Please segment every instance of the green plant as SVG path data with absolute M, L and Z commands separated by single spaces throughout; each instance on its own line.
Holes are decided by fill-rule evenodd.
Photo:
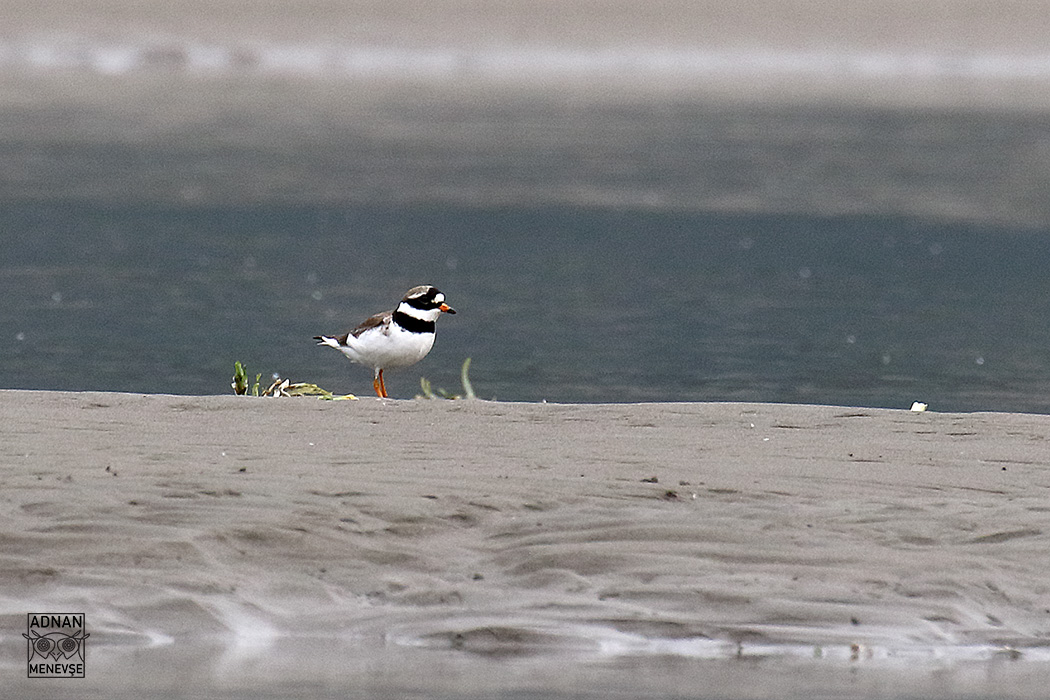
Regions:
M 422 394 L 415 398 L 436 399 L 446 399 L 453 400 L 465 398 L 473 400 L 476 396 L 469 378 L 469 370 L 471 362 L 471 358 L 467 357 L 461 367 L 461 381 L 463 388 L 463 395 L 451 394 L 443 388 L 434 389 L 430 381 L 423 377 L 420 380 Z
M 277 374 L 273 374 L 273 383 L 266 388 L 260 391 L 260 382 L 261 374 L 257 374 L 254 383 L 249 390 L 248 378 L 246 370 L 243 364 L 237 360 L 235 364 L 235 371 L 231 385 L 236 395 L 269 396 L 276 397 L 287 396 L 314 396 L 326 400 L 358 400 L 353 394 L 337 395 L 314 384 L 305 382 L 293 383 L 289 380 L 280 378 Z
M 235 361 L 235 371 L 231 385 L 236 395 L 249 395 L 249 386 L 247 373 L 244 366 L 240 361 Z M 254 383 L 251 387 L 251 395 L 255 396 L 259 396 L 259 390 L 261 374 L 257 374 Z

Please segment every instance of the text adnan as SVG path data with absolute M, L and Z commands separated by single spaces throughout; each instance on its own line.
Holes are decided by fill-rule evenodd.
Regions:
M 67 614 L 69 615 L 32 615 L 29 624 L 30 628 L 51 628 L 55 629 L 68 628 L 84 628 L 84 615 Z

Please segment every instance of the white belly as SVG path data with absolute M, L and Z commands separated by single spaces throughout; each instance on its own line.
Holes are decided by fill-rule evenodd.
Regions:
M 405 367 L 417 363 L 427 355 L 433 346 L 435 335 L 431 333 L 411 333 L 393 324 L 388 329 L 366 332 L 358 338 L 348 337 L 348 345 L 338 348 L 352 361 L 375 369 Z

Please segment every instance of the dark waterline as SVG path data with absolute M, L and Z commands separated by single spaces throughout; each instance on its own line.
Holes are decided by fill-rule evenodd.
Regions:
M 368 394 L 370 374 L 309 340 L 316 333 L 341 331 L 366 315 L 389 307 L 409 286 L 426 281 L 440 286 L 460 313 L 440 321 L 436 348 L 421 365 L 391 375 L 392 395 L 412 397 L 421 375 L 450 390 L 457 390 L 459 364 L 471 356 L 475 389 L 484 398 L 533 401 L 760 401 L 898 407 L 925 400 L 932 409 L 1050 412 L 1050 280 L 1044 275 L 1050 240 L 1044 233 L 974 225 L 924 223 L 914 218 L 685 213 L 646 208 L 524 207 L 481 208 L 451 205 L 188 207 L 15 204 L 0 211 L 6 256 L 0 270 L 0 387 L 207 394 L 227 392 L 234 359 L 245 362 L 251 371 L 314 382 L 335 391 Z

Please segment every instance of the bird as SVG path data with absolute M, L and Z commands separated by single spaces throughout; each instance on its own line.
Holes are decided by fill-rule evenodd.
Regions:
M 340 351 L 353 362 L 372 368 L 374 372 L 373 388 L 379 398 L 388 398 L 383 375 L 384 369 L 407 367 L 420 361 L 428 354 L 434 344 L 436 319 L 443 313 L 456 314 L 455 310 L 445 302 L 445 295 L 432 285 L 415 286 L 407 292 L 394 310 L 375 314 L 340 337 L 315 336 L 318 345 L 330 346 Z

